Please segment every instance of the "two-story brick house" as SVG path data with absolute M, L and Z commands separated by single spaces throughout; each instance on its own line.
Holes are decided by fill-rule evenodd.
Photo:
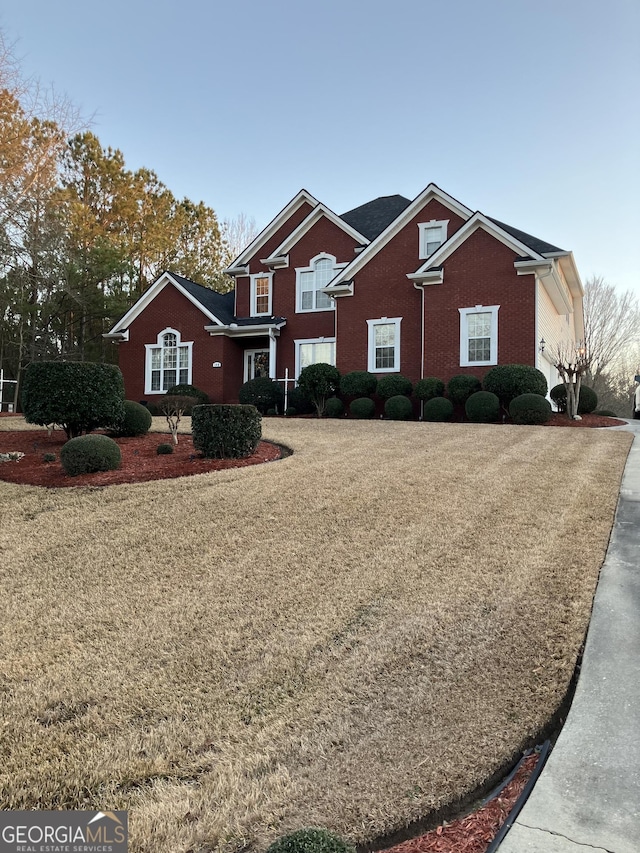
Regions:
M 379 375 L 398 371 L 414 382 L 424 376 L 437 376 L 446 382 L 452 375 L 469 372 L 480 377 L 497 363 L 530 364 L 541 369 L 552 386 L 558 379 L 548 357 L 557 342 L 583 338 L 582 285 L 571 253 L 470 209 L 431 184 L 412 201 L 397 195 L 379 198 L 339 216 L 302 189 L 226 270 L 235 279 L 235 290 L 223 295 L 169 272 L 162 274 L 105 337 L 119 344 L 119 359 L 129 399 L 152 399 L 177 382 L 190 382 L 208 393 L 213 401 L 234 402 L 242 382 L 259 375 L 296 377 L 304 366 L 316 362 L 334 363 L 342 373 L 363 369 Z

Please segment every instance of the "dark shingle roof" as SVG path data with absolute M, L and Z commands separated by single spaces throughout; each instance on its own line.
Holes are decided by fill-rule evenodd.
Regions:
M 539 254 L 552 253 L 565 251 L 557 247 L 511 226 L 497 220 L 491 217 L 488 217 L 491 221 Z
M 234 316 L 235 300 L 235 290 L 221 294 L 172 272 L 168 273 L 206 309 L 215 316 L 225 325 L 233 323 L 242 326 L 262 325 L 270 323 L 278 323 L 284 320 L 280 317 L 269 317 L 265 316 L 238 318 Z
M 400 195 L 392 195 L 378 198 L 342 214 L 341 218 L 349 225 L 354 228 L 370 240 L 375 239 L 391 222 L 397 218 L 400 214 L 411 202 L 407 199 Z

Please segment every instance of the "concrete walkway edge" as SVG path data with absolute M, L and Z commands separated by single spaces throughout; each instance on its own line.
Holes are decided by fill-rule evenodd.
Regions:
M 638 853 L 640 849 L 640 572 L 639 563 L 640 527 L 640 421 L 631 421 L 624 428 L 636 434 L 625 467 L 612 534 L 596 592 L 580 675 L 567 721 L 531 795 L 499 848 L 499 853 L 572 853 L 606 851 L 610 853 Z

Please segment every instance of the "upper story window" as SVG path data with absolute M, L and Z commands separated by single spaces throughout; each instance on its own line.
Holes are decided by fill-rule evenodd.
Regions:
M 193 342 L 182 342 L 180 332 L 169 328 L 164 330 L 158 335 L 156 343 L 145 345 L 146 353 L 145 376 L 145 393 L 164 393 L 173 386 L 179 384 L 191 384 L 192 364 L 192 352 Z
M 367 320 L 368 328 L 368 371 L 373 373 L 388 372 L 400 372 L 400 328 L 401 318 L 394 318 L 390 319 L 385 317 L 377 320 Z
M 446 240 L 449 220 L 431 220 L 431 221 L 419 224 L 419 258 L 425 259 L 431 256 Z
M 333 310 L 335 306 L 334 301 L 322 291 L 346 264 L 337 264 L 334 256 L 323 253 L 312 259 L 308 268 L 296 268 L 296 290 L 297 294 L 296 309 L 299 312 Z
M 260 273 L 251 276 L 251 316 L 260 316 L 262 315 L 271 316 L 272 312 L 272 279 L 273 273 Z
M 498 329 L 498 314 L 499 306 L 477 306 L 473 308 L 459 309 L 460 315 L 460 366 L 474 366 L 493 365 L 497 364 Z

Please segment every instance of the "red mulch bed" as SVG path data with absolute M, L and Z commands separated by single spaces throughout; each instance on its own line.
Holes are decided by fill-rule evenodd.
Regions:
M 385 853 L 484 853 L 501 828 L 522 792 L 537 763 L 539 757 L 537 753 L 533 753 L 524 759 L 512 780 L 502 789 L 500 793 L 477 811 L 463 818 L 444 824 L 425 834 L 388 849 Z
M 553 413 L 550 421 L 544 426 L 553 426 L 599 428 L 605 427 L 624 426 L 626 421 L 611 417 L 601 416 L 593 414 L 586 414 L 581 416 L 582 420 L 578 421 L 569 419 L 566 414 Z
M 244 458 L 216 460 L 202 458 L 193 446 L 191 434 L 179 434 L 179 442 L 172 454 L 158 455 L 155 450 L 159 444 L 172 442 L 171 436 L 152 432 L 136 438 L 117 438 L 122 456 L 121 468 L 114 471 L 99 472 L 72 477 L 65 473 L 59 460 L 61 449 L 67 438 L 62 430 L 55 430 L 49 437 L 46 430 L 0 432 L 0 452 L 20 451 L 26 455 L 18 461 L 0 462 L 0 480 L 16 483 L 52 487 L 101 486 L 174 478 L 263 463 L 279 459 L 282 453 L 278 446 L 262 440 L 253 455 Z M 56 455 L 56 462 L 45 462 L 43 456 L 48 453 Z

